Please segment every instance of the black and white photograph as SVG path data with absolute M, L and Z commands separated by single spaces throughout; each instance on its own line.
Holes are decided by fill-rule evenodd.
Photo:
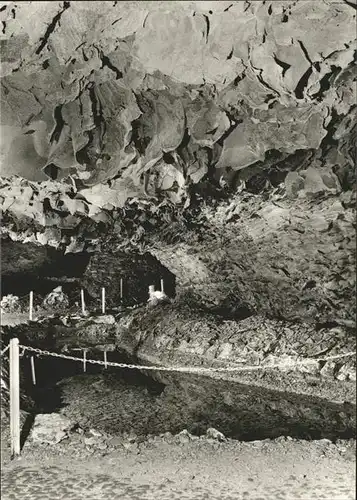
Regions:
M 0 1 L 0 198 L 1 236 L 0 240 L 1 500 L 356 500 L 356 326 L 357 0 L 76 1 Z

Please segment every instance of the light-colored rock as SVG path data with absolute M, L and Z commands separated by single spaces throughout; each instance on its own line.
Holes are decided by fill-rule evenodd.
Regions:
M 320 372 L 321 376 L 329 378 L 333 378 L 336 368 L 336 363 L 332 361 L 327 361 L 322 368 Z
M 115 324 L 115 319 L 113 315 L 104 315 L 96 317 L 95 317 L 92 319 L 93 323 L 100 324 Z
M 86 446 L 93 446 L 97 443 L 97 439 L 93 436 L 94 437 L 86 437 L 84 438 L 84 442 Z
M 223 344 L 222 345 L 220 351 L 217 357 L 217 358 L 226 359 L 230 357 L 232 353 L 233 347 L 234 346 L 230 343 L 225 343 Z
M 303 373 L 307 373 L 313 375 L 320 373 L 319 362 L 315 360 L 309 360 L 309 362 L 302 364 L 297 365 L 297 370 Z
M 5 296 L 1 298 L 0 306 L 1 312 L 13 313 L 20 312 L 21 312 L 21 305 L 19 297 L 18 297 L 14 295 L 10 294 Z
M 206 434 L 207 438 L 216 440 L 222 442 L 226 440 L 226 439 L 223 433 L 214 428 L 208 428 L 206 432 Z
M 343 365 L 339 370 L 337 374 L 336 375 L 336 379 L 342 381 L 348 380 L 350 379 L 351 367 L 350 369 L 347 365 Z
M 58 286 L 50 293 L 46 296 L 43 302 L 43 306 L 44 308 L 49 310 L 56 309 L 65 309 L 69 307 L 69 300 L 66 294 L 65 295 L 62 289 L 62 286 Z
M 31 435 L 33 442 L 38 443 L 45 443 L 53 445 L 57 444 L 67 437 L 70 430 L 73 426 L 72 422 L 65 416 L 54 413 L 49 414 L 40 414 L 36 415 Z
M 92 433 L 92 436 L 96 437 L 100 437 L 103 435 L 100 432 L 94 429 L 90 429 L 89 432 L 91 435 Z
M 332 172 L 320 170 L 314 167 L 309 167 L 306 171 L 302 172 L 305 178 L 304 185 L 304 189 L 307 194 L 316 194 L 320 192 L 330 192 L 335 194 L 341 190 L 340 185 L 337 176 Z

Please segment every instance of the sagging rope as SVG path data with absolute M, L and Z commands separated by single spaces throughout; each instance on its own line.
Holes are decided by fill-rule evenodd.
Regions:
M 199 373 L 222 372 L 241 372 L 281 368 L 284 369 L 296 366 L 314 363 L 318 361 L 320 362 L 324 362 L 336 359 L 341 359 L 346 357 L 355 356 L 357 352 L 349 352 L 347 353 L 312 359 L 297 360 L 292 363 L 280 363 L 268 365 L 257 365 L 226 367 L 207 367 L 197 366 L 177 367 L 155 366 L 156 365 L 149 366 L 112 362 L 105 359 L 105 361 L 97 360 L 85 359 L 85 363 L 122 368 L 130 369 L 145 370 L 168 372 Z M 24 352 L 26 351 L 37 353 L 38 355 L 55 357 L 84 363 L 82 358 L 51 352 L 28 346 L 20 345 Z
M 10 346 L 10 344 L 8 344 L 1 352 L 1 356 L 3 356 L 9 348 Z

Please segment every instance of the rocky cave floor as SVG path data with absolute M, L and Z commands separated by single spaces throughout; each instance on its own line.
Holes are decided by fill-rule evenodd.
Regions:
M 85 434 L 74 432 L 57 446 L 26 444 L 20 460 L 15 460 L 2 467 L 2 495 L 5 500 L 22 498 L 26 500 L 40 499 L 93 500 L 103 500 L 108 498 L 133 499 L 214 499 L 275 499 L 298 500 L 323 499 L 354 500 L 355 441 L 340 441 L 333 443 L 327 440 L 305 441 L 282 437 L 274 440 L 243 442 L 228 439 L 223 442 L 204 436 L 200 438 L 191 436 L 185 432 L 177 435 L 166 434 L 139 439 L 133 435 L 113 436 L 93 431 Z
M 296 499 L 327 498 L 353 500 L 355 460 L 354 362 L 349 360 L 341 364 L 312 363 L 307 371 L 290 368 L 284 371 L 225 376 L 205 377 L 195 374 L 140 374 L 134 371 L 88 367 L 86 374 L 81 373 L 82 365 L 68 361 L 65 369 L 53 358 L 36 358 L 37 387 L 35 391 L 24 383 L 30 403 L 22 416 L 25 441 L 20 459 L 10 460 L 8 424 L 4 415 L 2 421 L 2 485 L 4 499 L 102 499 L 110 497 L 128 499 L 174 498 L 251 499 L 267 498 Z M 82 318 L 58 317 L 23 323 L 23 318 L 8 317 L 2 327 L 2 342 L 16 334 L 23 343 L 61 352 L 74 329 L 81 344 L 91 349 L 88 358 L 98 358 L 98 345 L 112 342 L 121 348 L 121 361 L 134 360 L 142 364 L 214 366 L 231 366 L 243 356 L 252 363 L 258 358 L 264 363 L 270 354 L 275 362 L 280 359 L 309 358 L 311 354 L 345 352 L 355 349 L 353 337 L 346 329 L 336 326 L 314 332 L 305 325 L 284 325 L 264 319 L 258 329 L 259 318 L 249 318 L 239 323 L 240 333 L 234 321 L 223 321 L 213 343 L 211 336 L 216 319 L 202 315 L 200 321 L 195 323 L 177 307 L 166 306 L 153 309 L 138 308 L 122 314 Z M 37 422 L 39 413 L 62 420 L 65 424 L 43 427 Z M 45 381 L 44 374 L 48 372 L 47 359 L 58 376 Z M 49 346 L 49 331 L 56 332 L 56 345 Z M 276 341 L 273 345 L 266 332 L 274 328 Z M 309 333 L 312 345 L 310 351 L 303 337 Z M 168 323 L 175 323 L 176 337 L 168 329 Z M 41 433 L 52 433 L 48 444 Z M 29 371 L 23 368 L 23 377 L 30 379 Z M 208 350 L 198 350 L 209 340 Z M 26 355 L 22 359 L 23 367 L 29 364 Z M 152 352 L 161 352 L 159 358 L 153 358 Z M 111 351 L 108 358 L 119 360 Z M 243 346 L 234 339 L 238 334 Z

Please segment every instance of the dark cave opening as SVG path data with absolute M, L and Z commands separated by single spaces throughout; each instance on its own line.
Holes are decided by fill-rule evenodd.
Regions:
M 25 244 L 4 239 L 1 244 L 2 253 L 1 280 L 1 297 L 11 294 L 23 298 L 25 308 L 30 291 L 34 291 L 34 306 L 39 306 L 45 296 L 60 285 L 64 293 L 69 296 L 70 308 L 80 301 L 80 288 L 84 289 L 86 305 L 100 308 L 101 292 L 103 286 L 106 290 L 106 305 L 108 309 L 122 304 L 129 306 L 143 304 L 148 300 L 148 289 L 150 285 L 154 285 L 156 290 L 160 290 L 163 283 L 165 293 L 170 297 L 174 298 L 176 291 L 176 277 L 154 257 L 150 253 L 101 252 L 90 254 L 85 252 L 65 254 L 53 248 L 36 245 L 32 243 Z

